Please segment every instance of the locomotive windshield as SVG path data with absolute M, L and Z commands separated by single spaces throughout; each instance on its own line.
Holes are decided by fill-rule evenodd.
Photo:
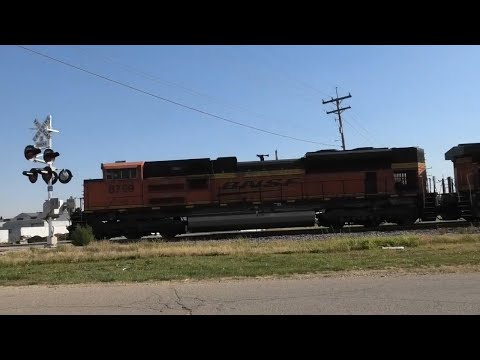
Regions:
M 111 169 L 105 170 L 105 176 L 107 180 L 131 179 L 133 179 L 137 178 L 137 169 L 135 168 L 130 168 L 126 169 Z

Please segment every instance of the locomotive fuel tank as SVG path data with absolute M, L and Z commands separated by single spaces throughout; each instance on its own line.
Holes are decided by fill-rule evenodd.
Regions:
M 255 213 L 251 214 L 228 215 L 210 216 L 201 216 L 189 217 L 188 222 L 188 228 L 189 232 L 218 231 L 253 229 L 279 228 L 305 226 L 315 226 L 315 211 L 299 211 L 297 212 Z

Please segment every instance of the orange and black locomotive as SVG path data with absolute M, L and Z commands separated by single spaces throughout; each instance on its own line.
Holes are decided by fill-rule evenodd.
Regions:
M 444 213 L 451 212 L 438 198 L 438 194 L 428 191 L 424 151 L 417 147 L 399 148 L 359 148 L 345 151 L 333 150 L 323 150 L 306 153 L 302 158 L 259 161 L 237 161 L 237 157 L 220 157 L 214 160 L 207 158 L 158 161 L 104 163 L 101 167 L 103 174 L 102 179 L 84 180 L 84 208 L 72 214 L 72 225 L 82 222 L 91 225 L 97 238 L 121 236 L 132 238 L 158 233 L 167 238 L 188 232 L 219 231 L 264 228 L 277 228 L 320 225 L 339 228 L 347 224 L 359 224 L 367 226 L 377 226 L 385 221 L 411 225 L 418 220 L 435 220 L 442 208 Z M 457 185 L 463 194 L 465 187 L 462 179 Z M 463 166 L 457 160 L 457 169 Z

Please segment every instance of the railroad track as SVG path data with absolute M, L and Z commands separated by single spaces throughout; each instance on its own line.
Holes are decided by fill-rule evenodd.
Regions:
M 425 222 L 407 226 L 401 226 L 394 224 L 386 224 L 378 227 L 348 226 L 338 229 L 323 227 L 298 228 L 243 231 L 235 231 L 211 233 L 197 233 L 185 234 L 177 236 L 173 241 L 192 240 L 196 241 L 219 240 L 241 238 L 265 238 L 279 236 L 314 235 L 333 234 L 350 234 L 372 232 L 384 232 L 417 231 L 437 229 L 450 229 L 472 227 L 480 227 L 480 222 L 469 222 L 463 221 L 447 221 Z M 0 252 L 16 249 L 32 247 L 44 247 L 47 242 L 41 242 L 37 243 L 15 244 L 0 244 Z M 126 243 L 153 240 L 164 240 L 160 237 L 153 236 L 150 236 L 139 239 L 131 239 L 119 238 L 110 240 L 119 243 Z M 58 244 L 70 244 L 68 240 L 58 241 Z
M 348 226 L 338 229 L 323 227 L 300 228 L 278 229 L 273 229 L 245 231 L 236 231 L 209 233 L 192 233 L 180 235 L 169 241 L 195 240 L 195 241 L 218 240 L 237 238 L 259 238 L 279 236 L 311 235 L 332 234 L 341 234 L 373 232 L 390 232 L 409 231 L 456 228 L 475 227 L 480 227 L 480 222 L 473 222 L 461 220 L 462 221 L 448 221 L 424 222 L 406 226 L 402 226 L 394 224 L 387 224 L 376 227 L 352 226 Z M 113 239 L 117 242 L 133 242 L 147 240 L 162 240 L 161 237 L 150 236 L 134 240 L 130 239 Z

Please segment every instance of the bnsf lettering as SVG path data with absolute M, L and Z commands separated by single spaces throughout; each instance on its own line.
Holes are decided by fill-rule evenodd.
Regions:
M 117 185 L 119 184 L 115 185 L 109 185 L 108 191 L 112 194 L 114 193 L 125 192 L 133 192 L 134 190 L 134 185 L 132 184 Z
M 238 188 L 239 182 L 229 182 L 225 183 L 222 187 L 222 189 L 229 190 Z
M 272 179 L 268 180 L 263 180 L 255 181 L 249 180 L 242 182 L 226 182 L 222 187 L 223 190 L 242 189 L 249 188 L 272 187 L 287 186 L 291 184 L 300 183 L 299 179 L 288 179 L 284 180 L 278 179 Z
M 261 181 L 256 182 L 252 181 L 246 181 L 239 186 L 240 189 L 247 188 L 256 188 L 261 186 Z

